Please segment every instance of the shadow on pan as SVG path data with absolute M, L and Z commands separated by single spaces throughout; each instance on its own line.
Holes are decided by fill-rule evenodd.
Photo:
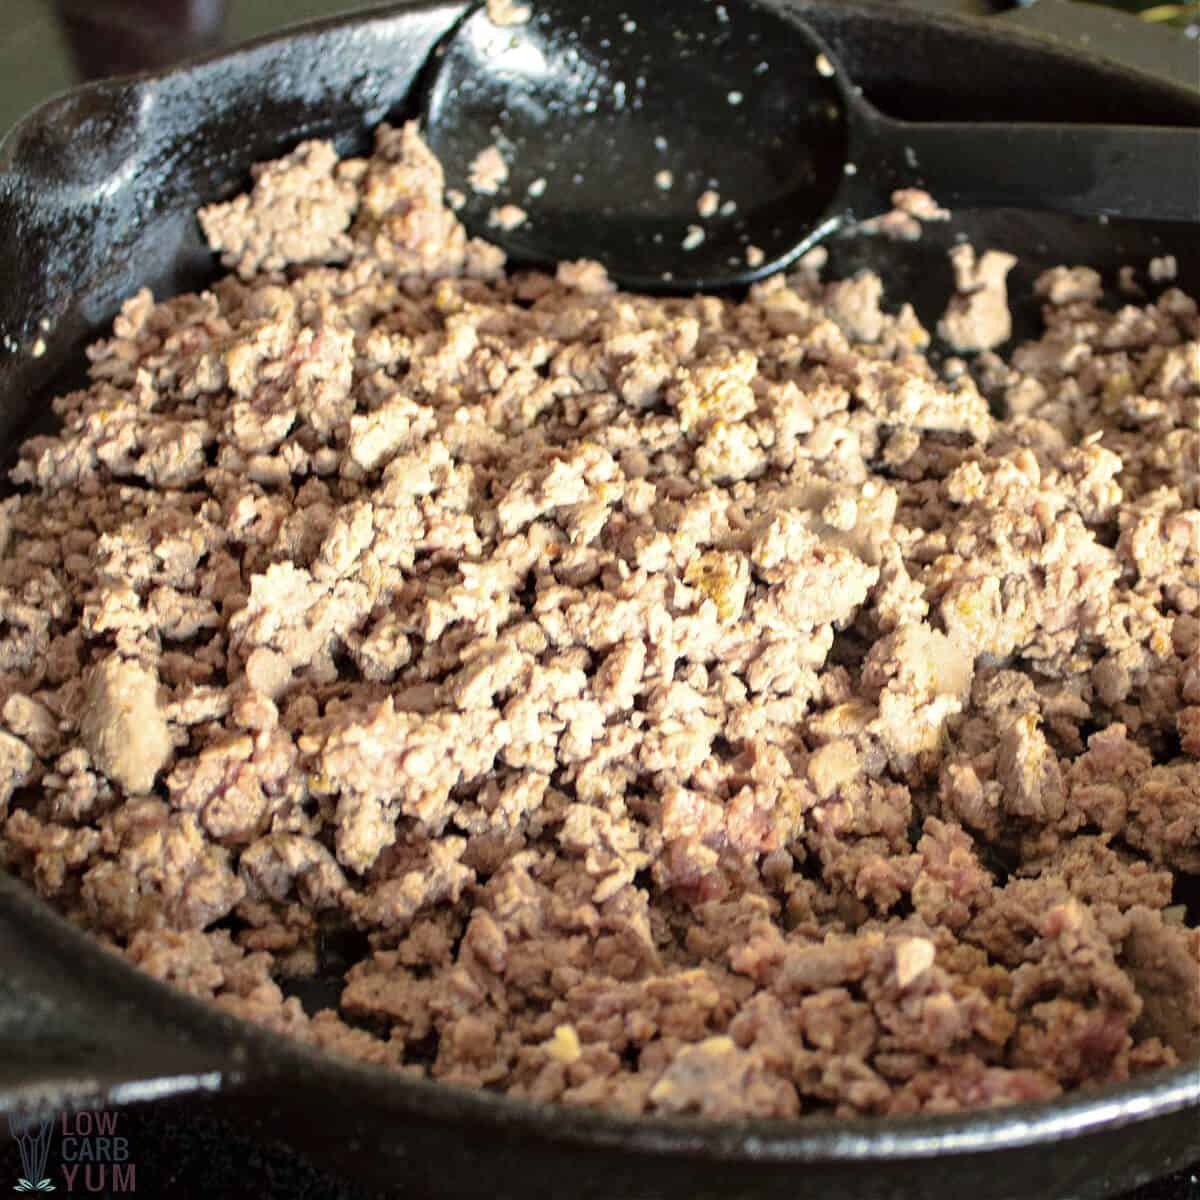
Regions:
M 880 1122 L 728 1123 L 640 1120 L 526 1104 L 336 1061 L 243 1023 L 146 978 L 56 917 L 15 879 L 0 875 L 0 1109 L 134 1103 L 197 1090 L 217 1093 L 248 1128 L 286 1141 L 375 1187 L 410 1195 L 546 1197 L 793 1197 L 797 1192 L 865 1200 L 971 1195 L 974 1199 L 1110 1195 L 1200 1158 L 1200 1069 L 1193 1065 L 1051 1104 L 967 1115 Z M 0 440 L 9 457 L 22 434 L 47 420 L 46 396 L 73 383 L 70 367 L 128 294 L 145 284 L 162 296 L 203 285 L 216 273 L 193 220 L 194 207 L 244 188 L 250 163 L 277 155 L 304 137 L 334 137 L 343 151 L 362 149 L 379 120 L 406 116 L 412 90 L 429 53 L 464 11 L 459 3 L 419 3 L 310 27 L 144 80 L 93 85 L 48 103 L 20 125 L 0 148 L 0 256 L 7 286 L 0 290 Z M 911 119 L 957 116 L 1200 124 L 1200 93 L 1015 34 L 998 34 L 987 22 L 889 7 L 791 1 L 832 45 L 873 101 Z M 958 237 L 1017 253 L 1022 263 L 1010 280 L 1019 338 L 1034 330 L 1037 313 L 1026 297 L 1038 271 L 1060 262 L 1093 265 L 1112 281 L 1119 266 L 1174 253 L 1183 287 L 1200 288 L 1200 227 L 1111 226 L 1020 212 L 960 213 L 913 246 L 856 238 L 831 245 L 831 271 L 878 270 L 892 298 L 911 299 L 928 323 L 951 290 L 945 250 Z

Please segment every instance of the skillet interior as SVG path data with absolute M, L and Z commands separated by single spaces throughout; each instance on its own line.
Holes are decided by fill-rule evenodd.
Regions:
M 978 1197 L 1110 1193 L 1200 1156 L 1200 1070 L 1190 1067 L 1056 1105 L 955 1118 L 788 1126 L 639 1122 L 525 1105 L 438 1085 L 419 1085 L 352 1064 L 337 1063 L 232 1022 L 139 976 L 71 931 L 10 881 L 0 879 L 0 951 L 15 967 L 0 989 L 1 1108 L 41 1082 L 57 1102 L 139 1098 L 128 1082 L 173 1076 L 172 1088 L 221 1087 L 276 1133 L 299 1127 L 307 1151 L 337 1157 L 343 1169 L 420 1194 L 545 1195 L 561 1192 L 566 1171 L 578 1195 L 789 1195 L 802 1179 L 824 1195 L 913 1196 L 970 1186 Z M 203 285 L 215 275 L 191 215 L 196 204 L 241 189 L 251 162 L 278 154 L 306 136 L 335 136 L 342 151 L 363 148 L 369 128 L 386 116 L 403 117 L 421 63 L 462 6 L 421 3 L 385 15 L 323 26 L 137 84 L 99 84 L 51 103 L 22 124 L 0 149 L 0 252 L 9 285 L 0 291 L 0 443 L 8 450 L 45 411 L 44 397 L 72 383 L 69 365 L 109 321 L 122 298 L 145 283 L 162 295 Z M 1200 124 L 1200 96 L 1020 39 L 999 43 L 984 27 L 886 8 L 793 2 L 830 42 L 873 100 L 900 117 L 933 119 L 947 111 L 983 118 L 1099 119 Z M 1109 226 L 1043 215 L 963 212 L 914 247 L 865 238 L 832 246 L 832 270 L 877 269 L 894 298 L 913 298 L 925 319 L 938 311 L 950 286 L 944 251 L 957 233 L 1021 256 L 1011 292 L 1021 298 L 1038 270 L 1058 262 L 1088 263 L 1105 271 L 1170 250 L 1179 261 L 1182 286 L 1200 287 L 1200 228 Z M 1032 331 L 1037 311 L 1027 300 L 1016 307 L 1017 337 Z M 913 1166 L 937 1153 L 937 1180 Z M 43 357 L 28 352 L 40 335 L 48 348 Z M 1067 1139 L 1049 1158 L 1044 1142 Z

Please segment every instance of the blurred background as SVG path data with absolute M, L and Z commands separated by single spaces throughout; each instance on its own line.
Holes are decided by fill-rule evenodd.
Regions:
M 294 23 L 336 12 L 368 7 L 349 0 L 0 0 L 0 133 L 6 130 L 34 100 L 51 95 L 83 79 L 153 69 Z M 897 2 L 981 16 L 1087 46 L 1098 24 L 1129 13 L 1137 17 L 1137 35 L 1128 37 L 1130 65 L 1166 72 L 1200 89 L 1200 0 L 1027 0 L 893 0 Z
M 1200 37 L 1200 3 L 1157 3 L 1152 0 L 1149 4 L 1142 0 L 1095 0 L 1137 14 L 1142 20 L 1177 27 L 1193 39 Z

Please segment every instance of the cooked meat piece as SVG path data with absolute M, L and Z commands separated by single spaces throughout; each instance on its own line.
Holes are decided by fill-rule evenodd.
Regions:
M 223 263 L 247 280 L 260 271 L 277 271 L 293 263 L 345 261 L 352 245 L 346 233 L 360 198 L 353 181 L 355 164 L 340 164 L 329 142 L 313 141 L 303 143 L 286 158 L 256 168 L 254 190 L 229 202 L 200 209 L 199 219 L 205 235 L 213 249 L 221 253 Z
M 961 352 L 990 350 L 1009 339 L 1012 327 L 1007 298 L 1006 276 L 1016 263 L 1015 257 L 1004 252 L 989 250 L 977 259 L 974 248 L 964 243 L 950 252 L 955 274 L 957 294 L 951 301 L 938 327 L 939 335 L 955 350 Z
M 149 793 L 173 750 L 169 728 L 158 699 L 159 681 L 155 673 L 134 662 L 111 656 L 92 668 L 86 680 L 79 730 L 80 740 L 96 765 L 110 780 L 130 795 Z
M 504 27 L 522 24 L 530 20 L 532 10 L 530 5 L 518 3 L 517 0 L 488 0 L 486 9 L 489 19 L 498 26 Z

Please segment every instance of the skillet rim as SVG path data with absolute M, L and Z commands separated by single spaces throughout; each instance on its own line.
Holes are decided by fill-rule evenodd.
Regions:
M 146 974 L 66 920 L 16 877 L 0 868 L 0 947 L 15 918 L 28 942 L 50 940 L 41 966 L 58 957 L 86 976 L 90 985 L 114 984 L 119 1005 L 136 1019 L 154 1020 L 159 1009 L 173 1025 L 158 1036 L 186 1042 L 185 1069 L 109 1083 L 73 1074 L 0 1090 L 0 1114 L 45 1102 L 46 1090 L 61 1092 L 58 1107 L 79 1107 L 102 1096 L 114 1104 L 205 1091 L 254 1096 L 301 1079 L 305 1086 L 328 1084 L 422 1120 L 487 1125 L 561 1144 L 642 1151 L 663 1157 L 702 1157 L 712 1161 L 768 1163 L 866 1163 L 976 1154 L 1049 1144 L 1127 1127 L 1200 1107 L 1200 1062 L 1154 1071 L 1122 1082 L 1045 1101 L 943 1114 L 840 1118 L 817 1114 L 793 1120 L 754 1118 L 734 1121 L 681 1117 L 638 1116 L 529 1100 L 426 1078 L 411 1078 L 389 1068 L 342 1057 L 229 1013 Z

